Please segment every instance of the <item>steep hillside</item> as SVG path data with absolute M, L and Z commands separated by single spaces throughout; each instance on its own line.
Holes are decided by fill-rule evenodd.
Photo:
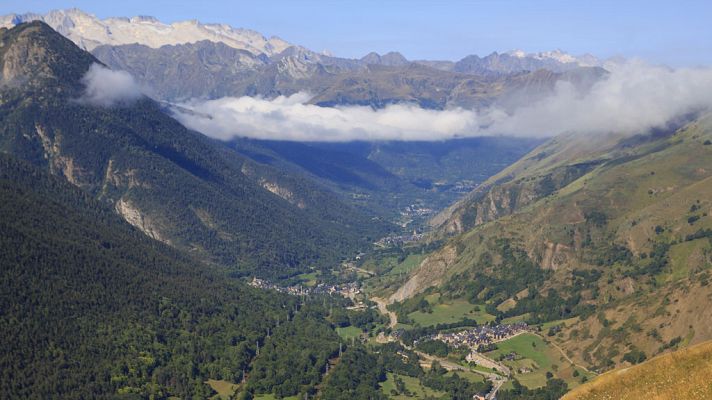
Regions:
M 214 98 L 232 95 L 238 90 L 234 86 L 253 77 L 254 71 L 266 65 L 270 61 L 265 55 L 255 55 L 247 51 L 233 48 L 225 44 L 208 41 L 201 41 L 193 44 L 181 44 L 173 46 L 164 46 L 154 49 L 144 45 L 134 44 L 119 46 L 100 46 L 94 49 L 92 53 L 105 64 L 115 69 L 130 71 L 135 78 L 151 88 L 155 97 L 177 101 L 203 97 Z
M 440 210 L 455 201 L 461 196 L 526 153 L 542 140 L 536 139 L 500 137 L 495 138 L 481 137 L 432 142 L 357 142 L 335 143 L 307 143 L 235 139 L 230 144 L 235 150 L 257 162 L 309 175 L 342 196 L 343 201 L 390 219 L 398 216 L 409 207 L 427 210 L 424 215 L 416 216 L 419 221 L 426 219 L 432 210 Z
M 666 128 L 657 130 L 647 135 L 638 135 L 630 138 L 617 134 L 603 135 L 592 139 L 584 135 L 563 134 L 544 143 L 516 162 L 489 178 L 479 187 L 442 212 L 431 220 L 431 225 L 440 229 L 442 233 L 460 233 L 481 224 L 509 214 L 535 201 L 552 194 L 556 191 L 606 163 L 626 161 L 628 157 L 638 157 L 640 152 L 649 151 L 638 147 L 668 136 L 681 126 L 684 122 L 675 122 Z
M 712 373 L 712 342 L 706 342 L 691 347 L 660 356 L 636 366 L 612 371 L 603 375 L 565 395 L 563 400 L 582 400 L 607 399 L 614 398 L 623 400 L 627 399 L 676 400 L 700 399 L 712 397 L 712 386 L 709 378 Z
M 0 390 L 5 398 L 91 398 L 134 393 L 159 397 L 206 398 L 211 390 L 202 382 L 209 378 L 237 381 L 254 356 L 257 342 L 263 340 L 267 331 L 288 318 L 288 310 L 295 306 L 287 296 L 263 293 L 232 281 L 221 272 L 187 257 L 133 229 L 102 203 L 94 200 L 84 192 L 63 180 L 33 166 L 0 154 L 0 320 L 3 345 L 0 349 Z
M 314 266 L 332 267 L 340 259 L 370 242 L 388 228 L 339 201 L 337 197 L 307 179 L 281 172 L 239 156 L 222 144 L 190 131 L 165 114 L 158 104 L 146 97 L 109 107 L 81 101 L 84 89 L 82 78 L 95 59 L 43 23 L 35 22 L 0 32 L 0 60 L 4 85 L 0 91 L 0 150 L 43 167 L 111 206 L 130 223 L 151 237 L 242 273 L 284 278 Z
M 648 357 L 669 349 L 712 339 L 709 277 L 712 259 L 712 117 L 704 116 L 681 127 L 632 137 L 580 138 L 562 136 L 542 145 L 459 204 L 441 226 L 461 234 L 449 240 L 441 250 L 430 255 L 391 298 L 398 301 L 437 285 L 436 291 L 488 304 L 488 312 L 503 318 L 518 316 L 533 323 L 550 321 L 559 326 L 551 336 L 577 362 L 602 371 L 625 361 L 628 354 L 640 352 Z

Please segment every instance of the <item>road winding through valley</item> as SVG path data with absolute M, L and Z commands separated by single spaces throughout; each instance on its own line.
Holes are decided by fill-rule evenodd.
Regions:
M 437 361 L 443 368 L 449 371 L 467 371 L 474 372 L 483 376 L 492 382 L 492 390 L 486 395 L 486 399 L 494 399 L 498 391 L 507 380 L 506 375 L 510 374 L 509 368 L 500 363 L 485 356 L 480 353 L 472 352 L 471 356 L 474 356 L 476 364 L 488 367 L 493 367 L 505 374 L 503 375 L 469 368 L 444 358 L 431 355 L 413 349 L 402 342 L 399 342 L 405 347 L 414 351 L 421 359 L 421 366 L 428 368 L 431 366 L 433 361 Z M 388 310 L 388 302 L 384 299 L 376 297 L 371 298 L 377 305 L 379 312 L 389 318 L 389 327 L 394 330 L 398 323 L 397 315 L 395 312 Z

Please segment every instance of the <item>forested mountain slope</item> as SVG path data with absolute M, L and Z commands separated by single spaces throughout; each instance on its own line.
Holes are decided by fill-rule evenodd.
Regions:
M 668 349 L 712 339 L 709 276 L 712 259 L 712 118 L 707 114 L 679 127 L 631 137 L 615 136 L 585 138 L 565 136 L 552 139 L 497 176 L 454 208 L 440 223 L 449 232 L 464 232 L 446 242 L 442 249 L 430 255 L 393 296 L 394 301 L 404 299 L 435 285 L 452 296 L 487 302 L 489 311 L 501 318 L 519 316 L 531 322 L 563 320 L 554 337 L 575 361 L 603 370 L 625 362 L 641 352 L 649 357 Z
M 0 158 L 0 238 L 0 332 L 4 340 L 0 356 L 0 390 L 6 398 L 89 398 L 136 393 L 162 398 L 172 396 L 205 398 L 211 390 L 202 382 L 208 378 L 237 381 L 254 356 L 257 344 L 280 320 L 285 321 L 295 302 L 286 296 L 264 293 L 227 279 L 223 273 L 184 256 L 131 227 L 110 210 L 79 189 L 33 166 L 2 154 Z
M 198 133 L 188 130 L 164 113 L 158 104 L 146 97 L 109 107 L 81 101 L 84 89 L 83 77 L 95 59 L 40 21 L 0 31 L 0 62 L 3 72 L 0 93 L 0 150 L 43 167 L 111 206 L 129 222 L 151 237 L 219 264 L 225 265 L 240 273 L 274 277 L 285 277 L 315 267 L 332 267 L 343 257 L 353 253 L 383 233 L 387 226 L 344 204 L 327 190 L 307 179 L 255 163 Z
M 384 216 L 390 220 L 411 206 L 438 211 L 451 204 L 473 188 L 512 163 L 540 143 L 543 139 L 506 137 L 474 137 L 432 142 L 418 141 L 412 142 L 394 141 L 372 142 L 339 142 L 335 143 L 272 141 L 243 138 L 231 140 L 228 144 L 239 153 L 257 162 L 273 166 L 279 169 L 304 174 L 321 183 L 342 196 L 342 200 L 373 214 Z

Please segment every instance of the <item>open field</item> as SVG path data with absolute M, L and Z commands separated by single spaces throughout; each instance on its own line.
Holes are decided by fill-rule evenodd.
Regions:
M 485 378 L 481 375 L 475 372 L 467 371 L 451 371 L 445 375 L 449 377 L 455 374 L 456 374 L 462 378 L 464 378 L 471 382 L 483 382 Z M 487 370 L 485 369 L 487 373 L 489 373 L 493 372 L 491 370 Z
M 547 322 L 541 325 L 542 331 L 546 332 L 547 331 L 552 327 L 559 325 L 563 325 L 565 327 L 572 325 L 578 321 L 580 319 L 577 317 L 572 317 L 574 318 L 556 320 Z
M 336 330 L 339 335 L 340 336 L 344 339 L 349 340 L 352 338 L 356 338 L 360 336 L 362 332 L 361 329 L 353 326 L 349 326 L 347 327 L 337 327 Z
M 451 323 L 460 321 L 466 318 L 473 319 L 481 324 L 486 322 L 493 321 L 495 317 L 489 314 L 484 311 L 484 305 L 474 305 L 464 300 L 457 300 L 449 302 L 433 305 L 433 313 L 426 313 L 419 311 L 413 312 L 408 315 L 414 322 L 424 326 L 431 326 L 443 323 Z M 478 306 L 480 311 L 475 310 Z
M 538 336 L 530 333 L 526 333 L 498 343 L 498 349 L 486 354 L 490 358 L 497 359 L 502 355 L 506 355 L 513 352 L 517 354 L 516 360 L 505 360 L 501 362 L 511 368 L 515 378 L 523 385 L 533 389 L 546 385 L 546 373 L 551 371 L 554 376 L 565 380 L 570 387 L 576 387 L 580 382 L 580 377 L 584 376 L 591 377 L 590 374 L 568 362 L 558 350 Z M 574 370 L 578 370 L 579 377 L 573 377 Z M 528 370 L 531 372 L 519 373 L 520 369 Z
M 218 380 L 210 379 L 205 382 L 218 394 L 213 397 L 214 400 L 227 400 L 232 396 L 239 385 L 228 381 L 222 380 Z
M 496 359 L 500 356 L 514 352 L 518 356 L 516 360 L 502 362 L 512 369 L 515 377 L 524 385 L 531 388 L 540 387 L 546 385 L 546 372 L 551 370 L 552 365 L 551 354 L 546 343 L 538 336 L 531 334 L 525 333 L 508 340 L 498 343 L 498 349 L 486 354 L 491 358 Z M 531 372 L 519 374 L 517 371 L 523 368 L 531 370 Z
M 418 266 L 419 266 L 422 261 L 425 257 L 425 255 L 419 254 L 409 254 L 404 261 L 393 267 L 386 275 L 395 275 L 406 274 Z
M 401 400 L 417 398 L 425 398 L 429 396 L 436 397 L 442 397 L 445 393 L 433 390 L 429 388 L 422 386 L 418 378 L 401 375 L 397 375 L 404 383 L 406 388 L 413 396 L 406 396 L 401 394 L 397 395 L 392 395 L 390 392 L 396 388 L 395 379 L 396 374 L 388 373 L 387 376 L 387 380 L 381 383 L 381 387 L 384 394 L 386 394 L 390 399 Z

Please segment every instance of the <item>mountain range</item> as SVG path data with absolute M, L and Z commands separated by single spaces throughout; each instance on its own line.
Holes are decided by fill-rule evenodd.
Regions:
M 206 257 L 219 264 L 232 266 L 233 270 L 285 276 L 313 265 L 334 265 L 343 257 L 388 230 L 387 224 L 373 221 L 300 175 L 292 175 L 252 161 L 199 133 L 189 131 L 166 114 L 159 103 L 145 97 L 125 106 L 108 108 L 79 102 L 83 90 L 82 77 L 96 59 L 42 23 L 33 23 L 3 32 L 0 56 L 3 67 L 0 114 L 3 122 L 0 135 L 3 151 L 43 167 L 110 205 L 130 223 L 155 239 Z
M 654 359 L 629 371 L 644 376 L 670 361 L 666 353 L 712 340 L 712 285 L 712 114 L 698 108 L 654 129 L 600 133 L 567 132 L 551 138 L 477 137 L 439 141 L 323 142 L 271 141 L 237 137 L 222 142 L 186 128 L 173 118 L 178 103 L 190 99 L 313 93 L 308 101 L 321 107 L 363 105 L 376 109 L 403 102 L 431 109 L 500 107 L 505 111 L 550 94 L 562 80 L 584 93 L 609 73 L 592 57 L 574 57 L 559 51 L 528 54 L 519 51 L 448 61 L 409 61 L 397 52 L 348 60 L 320 53 L 251 31 L 193 21 L 166 25 L 150 17 L 99 19 L 78 10 L 1 17 L 0 34 L 0 236 L 0 331 L 7 343 L 0 352 L 0 391 L 11 397 L 207 398 L 216 394 L 212 388 L 231 387 L 226 397 L 379 398 L 409 394 L 466 400 L 490 391 L 503 399 L 553 399 L 597 374 Z M 447 344 L 428 352 L 438 334 L 485 323 L 497 327 L 526 322 L 526 333 L 478 348 L 477 353 L 510 372 L 466 364 L 468 353 Z M 109 68 L 127 71 L 144 87 L 115 102 L 95 102 L 90 94 L 92 70 L 123 79 L 129 76 Z M 621 384 L 614 372 L 570 395 L 588 398 L 599 391 L 614 394 Z M 679 356 L 698 366 L 710 356 L 704 344 Z M 704 383 L 698 371 L 686 370 L 679 374 Z M 328 293 L 349 292 L 349 299 Z
M 557 81 L 564 80 L 585 87 L 605 73 L 593 56 L 574 57 L 560 51 L 527 54 L 517 51 L 483 57 L 469 56 L 457 62 L 409 61 L 397 52 L 380 55 L 372 52 L 360 59 L 346 59 L 315 52 L 276 38 L 267 39 L 256 32 L 217 24 L 202 24 L 194 20 L 166 25 L 151 17 L 115 18 L 101 20 L 80 10 L 51 11 L 47 15 L 29 14 L 0 16 L 0 26 L 10 27 L 25 21 L 42 20 L 84 49 L 90 50 L 97 58 L 110 67 L 128 71 L 158 99 L 174 102 L 197 98 L 256 96 L 271 98 L 280 95 L 290 95 L 301 91 L 313 93 L 312 103 L 328 106 L 348 104 L 359 104 L 380 107 L 393 103 L 412 102 L 426 108 L 479 107 L 508 99 L 539 97 L 551 92 Z

